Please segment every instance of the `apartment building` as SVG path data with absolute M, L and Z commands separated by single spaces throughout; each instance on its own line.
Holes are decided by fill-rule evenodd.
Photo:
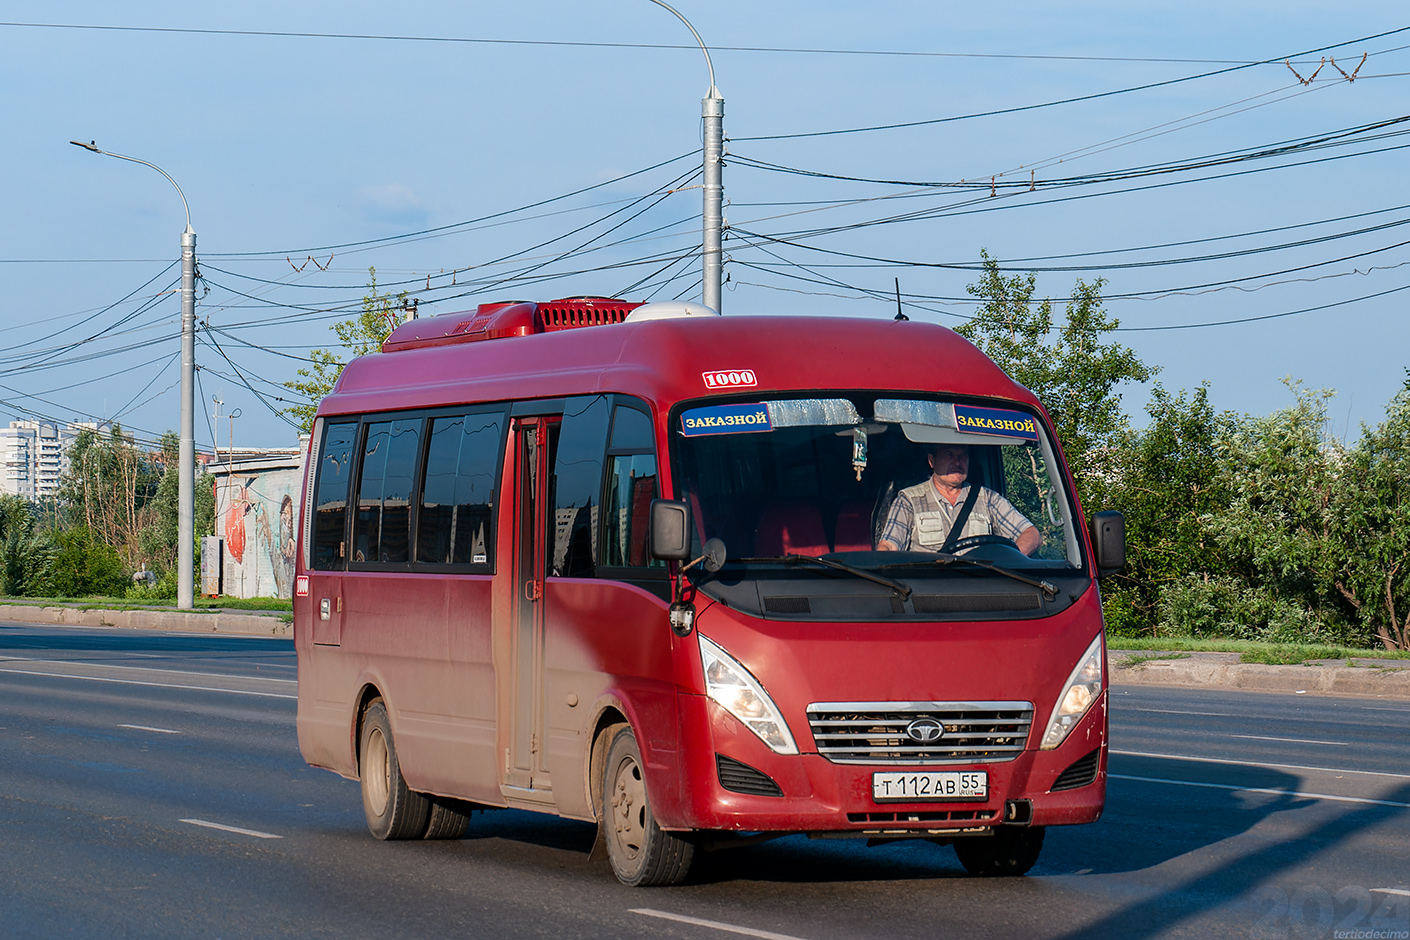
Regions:
M 98 424 L 91 422 L 61 424 L 49 421 L 19 420 L 11 421 L 8 428 L 0 428 L 0 493 L 21 496 L 32 500 L 49 498 L 57 493 L 60 479 L 68 464 L 68 449 L 82 429 L 98 430 Z

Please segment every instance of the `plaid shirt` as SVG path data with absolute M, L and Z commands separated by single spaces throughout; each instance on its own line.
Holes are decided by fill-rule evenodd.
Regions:
M 928 479 L 920 484 L 903 489 L 891 505 L 881 539 L 891 542 L 901 550 L 925 550 L 938 551 L 943 545 L 969 493 L 969 485 L 962 487 L 953 506 L 940 496 L 932 480 Z M 1004 497 L 986 487 L 982 487 L 962 533 L 964 537 L 985 534 L 997 534 L 1014 540 L 1033 524 Z M 918 519 L 920 532 L 915 533 Z

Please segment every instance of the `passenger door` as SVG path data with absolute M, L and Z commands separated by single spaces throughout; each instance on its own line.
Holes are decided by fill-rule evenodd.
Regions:
M 552 803 L 552 786 L 544 760 L 543 717 L 544 585 L 547 569 L 549 524 L 548 513 L 551 458 L 559 417 L 555 416 L 516 417 L 512 423 L 517 511 L 515 542 L 510 562 L 514 589 L 510 627 L 511 671 L 509 687 L 500 691 L 501 728 L 508 728 L 508 751 L 505 764 L 505 786 L 514 790 L 506 796 Z
M 340 646 L 343 601 L 342 574 L 346 566 L 347 528 L 349 490 L 358 422 L 328 423 L 316 457 L 318 464 L 315 496 L 312 506 L 315 515 L 309 565 L 310 597 L 313 610 L 312 639 L 316 646 Z

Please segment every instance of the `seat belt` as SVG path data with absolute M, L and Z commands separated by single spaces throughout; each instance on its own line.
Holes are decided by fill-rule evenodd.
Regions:
M 946 539 L 939 551 L 943 554 L 952 554 L 955 545 L 958 540 L 977 501 L 981 486 L 971 482 L 966 499 L 963 503 Z

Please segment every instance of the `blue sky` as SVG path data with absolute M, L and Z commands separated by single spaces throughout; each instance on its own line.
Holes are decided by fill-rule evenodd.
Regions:
M 70 147 L 73 138 L 159 164 L 180 183 L 190 204 L 202 268 L 199 412 L 237 409 L 235 445 L 290 445 L 293 431 L 273 413 L 281 384 L 364 293 L 368 275 L 420 298 L 422 315 L 468 308 L 483 300 L 619 293 L 632 299 L 698 297 L 699 107 L 707 86 L 704 60 L 681 23 L 647 0 L 583 3 L 245 3 L 214 8 L 145 0 L 50 3 L 4 3 L 0 84 L 7 133 L 0 154 L 0 268 L 8 287 L 0 312 L 11 349 L 0 357 L 0 417 L 117 418 L 146 438 L 177 425 L 178 300 L 171 290 L 183 219 L 177 195 L 156 172 Z M 1108 308 L 1129 329 L 1269 318 L 1224 326 L 1120 333 L 1171 389 L 1209 382 L 1216 407 L 1261 414 L 1290 403 L 1283 376 L 1333 390 L 1333 433 L 1355 435 L 1360 421 L 1375 422 L 1404 379 L 1410 206 L 1404 183 L 1410 31 L 1362 39 L 1410 26 L 1401 4 L 1213 3 L 947 5 L 903 2 L 678 3 L 710 46 L 726 111 L 727 316 L 762 313 L 891 316 L 897 277 L 910 315 L 954 326 L 973 310 L 965 295 L 982 248 L 1013 270 L 1041 268 L 1038 292 L 1061 300 L 1077 278 L 1105 277 Z M 197 419 L 197 445 L 226 444 L 232 424 Z M 1139 424 L 1146 391 L 1132 387 L 1124 401 Z M 416 37 L 378 39 L 268 33 Z

